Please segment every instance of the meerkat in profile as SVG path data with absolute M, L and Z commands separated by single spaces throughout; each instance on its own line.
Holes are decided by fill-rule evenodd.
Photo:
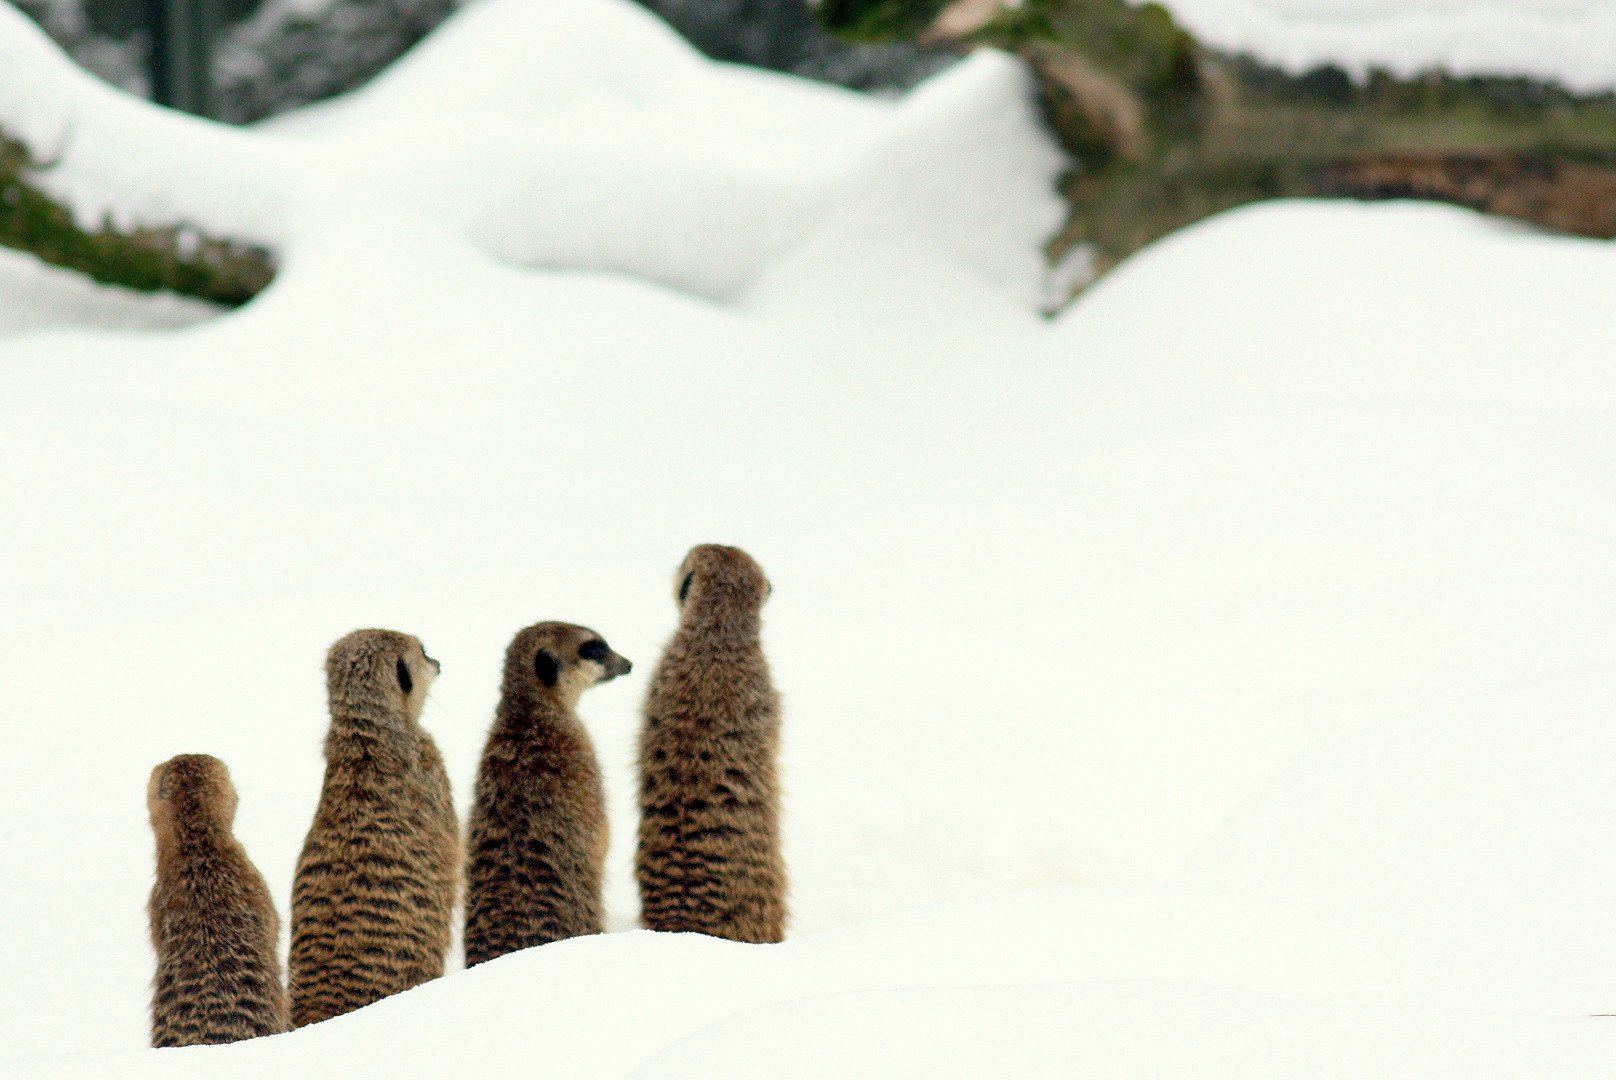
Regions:
M 469 967 L 519 949 L 603 930 L 602 886 L 608 831 L 600 772 L 593 745 L 575 710 L 583 690 L 631 671 L 632 664 L 587 627 L 546 621 L 517 633 L 506 653 L 501 699 L 480 764 L 469 830 L 466 882 L 465 964 Z
M 652 679 L 645 707 L 640 751 L 641 815 L 636 873 L 640 888 L 643 926 L 659 931 L 695 931 L 746 942 L 779 942 L 784 935 L 786 876 L 779 848 L 777 757 L 780 706 L 760 644 L 760 610 L 771 589 L 758 563 L 739 548 L 703 544 L 690 551 L 675 580 L 681 620 Z
M 415 637 L 393 631 L 370 629 L 353 632 L 332 645 L 326 663 L 331 723 L 324 747 L 327 764 L 320 802 L 300 857 L 293 888 L 289 980 L 293 1025 L 300 1027 L 339 1015 L 443 975 L 459 881 L 460 843 L 448 778 L 436 745 L 418 723 L 427 691 L 440 669 Z
M 179 755 L 153 769 L 148 788 L 148 807 L 156 841 L 156 881 L 148 904 L 152 941 L 158 958 L 152 1004 L 152 1046 L 161 1047 L 218 1044 L 288 1031 L 290 1020 L 278 955 L 279 919 L 265 883 L 232 832 L 238 798 L 224 763 L 208 755 Z

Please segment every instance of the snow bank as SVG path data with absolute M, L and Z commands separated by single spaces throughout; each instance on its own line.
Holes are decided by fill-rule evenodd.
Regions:
M 1546 1076 L 1592 1077 L 1616 1057 L 1616 1025 L 1585 1014 L 1616 999 L 1569 992 L 1430 953 L 1407 941 L 1365 934 L 1280 907 L 1189 891 L 1057 889 L 941 905 L 777 946 L 748 946 L 692 935 L 634 933 L 575 939 L 501 958 L 309 1029 L 225 1047 L 17 1061 L 18 1073 L 36 1077 L 336 1076 L 362 1072 L 408 1077 L 487 1071 L 541 1058 L 573 1080 L 703 1076 L 926 1076 L 935 1064 L 944 1076 L 1069 1075 L 1085 1064 L 1134 1076 L 1226 1076 L 1234 1066 L 1277 1078 L 1325 1059 L 1336 1076 L 1414 1077 L 1431 1064 L 1505 1078 L 1525 1060 L 1566 1065 Z
M 1605 0 L 1257 0 L 1173 0 L 1165 5 L 1202 41 L 1226 49 L 1248 51 L 1297 72 L 1330 62 L 1361 75 L 1373 65 L 1407 76 L 1439 66 L 1458 74 L 1522 74 L 1560 81 L 1575 89 L 1597 93 L 1616 85 L 1616 4 Z
M 1616 807 L 1604 768 L 1613 750 L 1607 711 L 1616 691 L 1616 671 L 1603 667 L 1536 678 L 1410 716 L 1401 716 L 1331 746 L 1276 784 L 1197 854 L 1188 876 L 1193 880 L 1294 898 L 1311 908 L 1400 929 L 1457 950 L 1494 955 L 1525 971 L 1547 972 L 1593 985 L 1607 984 L 1616 968 L 1616 932 L 1608 915 L 1616 906 L 1616 866 L 1608 856 L 1608 832 Z
M 140 904 L 151 871 L 140 786 L 149 764 L 185 750 L 227 759 L 242 789 L 239 831 L 282 897 L 320 779 L 321 649 L 356 624 L 418 631 L 446 667 L 427 717 L 465 800 L 510 631 L 546 616 L 594 625 L 639 669 L 584 701 L 606 771 L 616 838 L 607 900 L 613 929 L 633 926 L 631 752 L 641 681 L 674 619 L 667 577 L 689 543 L 721 538 L 755 550 L 775 581 L 766 639 L 786 698 L 786 827 L 799 935 L 933 902 L 1043 884 L 1090 883 L 1034 918 L 1014 896 L 978 900 L 966 918 L 1033 936 L 982 936 L 919 919 L 911 938 L 950 967 L 929 986 L 984 986 L 998 963 L 1055 965 L 1029 982 L 1167 981 L 1274 996 L 1278 1030 L 1312 1031 L 1286 1003 L 1574 1015 L 1607 1011 L 1599 967 L 1608 861 L 1572 819 L 1603 820 L 1590 788 L 1565 782 L 1597 754 L 1575 725 L 1542 730 L 1534 765 L 1511 774 L 1521 827 L 1435 815 L 1402 773 L 1361 786 L 1401 815 L 1338 809 L 1355 780 L 1272 797 L 1274 819 L 1304 822 L 1295 833 L 1223 832 L 1231 813 L 1340 738 L 1442 715 L 1439 703 L 1611 656 L 1610 431 L 1616 328 L 1599 302 L 1616 282 L 1609 246 L 1501 229 L 1448 207 L 1279 204 L 1222 216 L 1142 254 L 1050 327 L 935 247 L 869 244 L 896 276 L 875 283 L 861 264 L 807 261 L 738 308 L 719 308 L 624 277 L 519 271 L 482 259 L 444 231 L 395 229 L 358 259 L 331 234 L 259 303 L 177 335 L 32 335 L 0 353 L 0 498 L 14 530 L 0 574 L 10 613 L 0 646 L 15 761 L 66 762 L 96 798 L 62 802 L 60 766 L 18 771 L 0 794 L 9 817 L 51 822 L 10 839 L 16 894 L 52 901 L 13 909 L 13 961 L 35 981 L 0 1016 L 14 1052 L 140 1046 L 149 963 Z M 1195 879 L 1240 891 L 1188 904 L 1169 882 L 1192 854 Z M 1429 761 L 1446 736 L 1428 728 L 1422 757 L 1376 735 L 1363 757 Z M 1319 819 L 1336 822 L 1334 852 L 1292 857 Z M 1487 852 L 1410 871 L 1409 863 L 1450 841 Z M 1504 922 L 1543 910 L 1551 889 L 1567 898 L 1523 935 Z M 894 988 L 837 976 L 812 993 Z M 1408 826 L 1377 858 L 1376 821 Z M 1486 902 L 1454 903 L 1491 866 Z M 1530 761 L 1503 742 L 1489 768 Z M 1534 848 L 1530 820 L 1564 839 Z M 874 922 L 871 940 L 911 933 Z
M 56 327 L 91 326 L 114 329 L 177 328 L 216 317 L 221 312 L 217 306 L 169 294 L 147 294 L 97 284 L 81 274 L 46 266 L 22 252 L 0 247 L 0 336 Z
M 820 84 L 710 63 L 641 6 L 611 0 L 492 0 L 469 6 L 374 82 L 344 99 L 260 130 L 240 131 L 151 107 L 85 76 L 10 7 L 0 27 L 0 124 L 52 162 L 43 182 L 91 225 L 107 214 L 122 225 L 187 223 L 212 234 L 273 244 L 287 269 L 338 219 L 368 218 L 384 230 L 403 217 L 451 231 L 497 259 L 527 266 L 622 271 L 710 299 L 729 299 L 832 220 L 854 231 L 900 216 L 909 232 L 935 240 L 1034 304 L 1043 272 L 1034 247 L 1058 225 L 1059 207 L 1051 189 L 1061 158 L 1035 134 L 1024 74 L 1007 58 L 982 56 L 904 103 L 877 100 Z

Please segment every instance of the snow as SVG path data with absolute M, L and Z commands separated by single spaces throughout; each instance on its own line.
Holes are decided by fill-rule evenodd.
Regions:
M 608 0 L 482 0 L 374 86 L 307 116 L 228 136 L 89 86 L 0 10 L 0 127 L 74 133 L 51 180 L 121 214 L 260 224 L 282 257 L 273 287 L 236 312 L 122 294 L 0 259 L 1 669 L 7 724 L 4 1051 L 5 1077 L 457 1075 L 543 1066 L 569 1078 L 764 1075 L 1238 1077 L 1609 1076 L 1616 1050 L 1616 961 L 1606 762 L 1616 648 L 1616 326 L 1611 245 L 1535 234 L 1438 205 L 1277 202 L 1218 216 L 1141 252 L 1054 321 L 1039 317 L 1040 243 L 1058 223 L 1057 157 L 1032 122 L 1015 65 L 984 53 L 893 103 L 707 64 L 634 9 Z M 152 848 L 141 797 L 150 766 L 182 751 L 217 754 L 241 790 L 237 832 L 282 901 L 320 787 L 324 647 L 357 625 L 417 632 L 445 667 L 424 720 L 442 747 L 464 811 L 510 633 L 548 617 L 595 627 L 637 670 L 583 698 L 611 799 L 610 933 L 516 954 L 301 1032 L 220 1048 L 144 1050 L 150 957 L 143 919 Z M 741 544 L 772 577 L 765 640 L 787 707 L 783 764 L 793 937 L 771 947 L 634 931 L 632 763 L 638 701 L 675 616 L 670 577 L 690 544 Z M 98 139 L 121 123 L 144 151 L 118 168 Z
M 1248 51 L 1297 73 L 1329 62 L 1361 76 L 1372 66 L 1406 76 L 1439 67 L 1458 74 L 1528 75 L 1556 80 L 1585 92 L 1607 91 L 1616 85 L 1616 4 L 1608 0 L 1174 0 L 1164 5 L 1202 42 L 1232 51 Z
M 1359 934 L 1285 909 L 1184 890 L 1064 888 L 945 904 L 771 947 L 641 931 L 568 941 L 508 956 L 298 1033 L 217 1049 L 60 1056 L 24 1062 L 32 1077 L 82 1076 L 87 1066 L 116 1076 L 339 1075 L 352 1069 L 405 1077 L 433 1075 L 449 1063 L 518 1068 L 533 1052 L 577 1080 L 712 1076 L 778 1076 L 1072 1075 L 1090 1065 L 1124 1076 L 1227 1076 L 1234 1066 L 1274 1080 L 1326 1063 L 1336 1076 L 1409 1075 L 1426 1063 L 1479 1076 L 1518 1077 L 1521 1063 L 1534 1061 L 1558 1077 L 1595 1077 L 1616 1049 L 1616 1023 L 1568 1014 L 1611 999 L 1498 977 L 1403 941 Z
M 88 326 L 135 329 L 180 327 L 215 317 L 221 312 L 216 306 L 169 294 L 143 294 L 124 289 L 99 285 L 80 274 L 45 266 L 31 256 L 9 248 L 0 248 L 0 333 L 8 334 L 59 327 Z

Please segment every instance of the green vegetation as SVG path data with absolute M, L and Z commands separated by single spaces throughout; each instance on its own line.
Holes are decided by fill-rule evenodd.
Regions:
M 83 272 L 98 281 L 146 291 L 166 290 L 230 306 L 244 304 L 268 284 L 274 273 L 268 252 L 234 242 L 203 237 L 182 226 L 119 232 L 107 221 L 94 233 L 79 228 L 69 210 L 55 202 L 29 179 L 39 171 L 24 145 L 0 132 L 0 244 L 30 252 L 48 263 Z

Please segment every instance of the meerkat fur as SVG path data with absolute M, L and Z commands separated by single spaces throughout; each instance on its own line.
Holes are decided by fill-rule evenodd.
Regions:
M 427 692 L 440 669 L 415 637 L 393 631 L 371 629 L 352 632 L 331 646 L 326 664 L 331 721 L 325 744 L 326 770 L 320 801 L 298 862 L 293 891 L 289 984 L 293 1024 L 299 1027 L 339 1015 L 443 975 L 459 881 L 461 856 L 458 826 L 446 771 L 436 745 L 418 723 Z
M 786 874 L 780 852 L 778 779 L 779 701 L 760 642 L 761 608 L 771 589 L 759 565 L 740 548 L 704 544 L 691 550 L 674 581 L 681 621 L 652 678 L 645 706 L 639 757 L 641 817 L 636 868 L 644 927 L 664 931 L 694 931 L 745 942 L 775 942 L 783 939 L 786 916 Z
M 588 688 L 627 673 L 633 666 L 591 629 L 567 623 L 545 622 L 520 630 L 507 649 L 499 707 L 481 759 L 467 842 L 465 960 L 468 967 L 517 950 L 603 930 L 602 887 L 608 832 L 600 770 L 591 739 L 575 713 L 579 697 Z
M 224 762 L 207 755 L 179 755 L 153 769 L 148 786 L 148 808 L 156 842 L 156 879 L 148 905 L 151 935 L 157 958 L 151 1010 L 153 1047 L 171 1047 L 226 1043 L 290 1030 L 289 1012 L 278 953 L 279 919 L 265 882 L 232 832 L 238 798 Z

